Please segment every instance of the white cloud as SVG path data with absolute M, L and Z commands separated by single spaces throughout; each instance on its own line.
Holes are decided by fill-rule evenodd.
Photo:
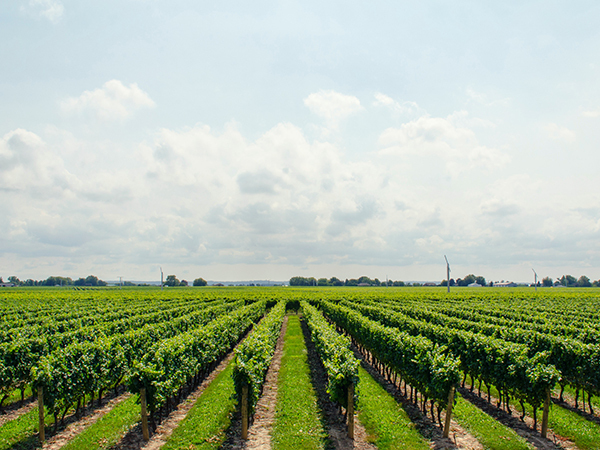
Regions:
M 483 93 L 474 90 L 470 88 L 466 88 L 466 94 L 469 99 L 474 102 L 486 106 L 508 106 L 510 103 L 510 98 L 506 98 L 494 100 L 489 100 L 487 95 Z
M 600 110 L 588 110 L 590 111 L 585 111 L 581 113 L 581 116 L 584 117 L 593 118 L 600 117 Z
M 351 115 L 363 109 L 358 98 L 348 95 L 343 94 L 330 90 L 310 94 L 307 98 L 304 99 L 304 104 L 315 114 L 326 120 L 330 127 L 337 128 L 339 122 Z
M 554 140 L 562 141 L 566 143 L 573 143 L 576 139 L 576 134 L 572 131 L 566 127 L 560 126 L 555 123 L 550 123 L 546 125 L 545 124 L 544 129 L 547 133 L 548 137 Z
M 459 115 L 454 114 L 446 118 L 437 118 L 425 116 L 401 125 L 400 128 L 388 128 L 380 135 L 379 144 L 384 148 L 380 151 L 380 155 L 393 155 L 400 156 L 404 155 L 433 156 L 439 157 L 446 161 L 447 169 L 455 173 L 468 169 L 479 167 L 495 168 L 505 166 L 510 160 L 510 156 L 499 150 L 482 145 L 478 141 L 475 132 L 466 126 L 467 123 L 474 123 L 466 120 L 465 113 L 461 111 Z M 482 124 L 475 121 L 476 126 Z
M 155 106 L 154 102 L 147 93 L 140 89 L 136 83 L 131 83 L 128 88 L 120 81 L 115 79 L 107 82 L 101 88 L 90 91 L 84 91 L 78 98 L 71 97 L 61 103 L 62 110 L 69 113 L 85 113 L 90 112 L 99 119 L 104 121 L 117 120 L 122 120 L 131 116 L 133 112 L 141 108 L 151 108 Z
M 396 101 L 392 98 L 384 94 L 380 93 L 375 93 L 375 99 L 376 99 L 373 103 L 374 106 L 382 106 L 390 108 L 393 111 L 400 114 L 413 115 L 424 115 L 425 111 L 415 102 L 407 101 L 400 103 Z
M 69 173 L 65 170 L 62 160 L 55 157 L 40 137 L 36 134 L 23 129 L 16 129 L 4 135 L 0 141 L 0 171 L 2 175 L 0 179 L 0 189 L 18 192 L 28 192 L 32 195 L 45 197 L 54 195 L 59 191 L 69 188 L 73 180 Z
M 64 6 L 60 1 L 56 0 L 29 0 L 28 8 L 22 7 L 23 11 L 29 10 L 34 12 L 40 16 L 45 18 L 53 23 L 58 23 L 63 16 L 64 12 Z

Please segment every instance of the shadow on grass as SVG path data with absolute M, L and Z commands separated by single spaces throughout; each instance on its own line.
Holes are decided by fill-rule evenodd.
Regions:
M 39 441 L 38 435 L 37 434 L 29 436 L 17 442 L 10 447 L 7 447 L 7 449 L 10 448 L 10 450 L 30 450 L 37 449 L 42 447 L 42 445 Z
M 553 403 L 580 416 L 585 419 L 596 424 L 600 425 L 600 417 L 590 413 L 583 411 L 580 409 L 575 407 L 564 401 L 560 401 L 560 399 L 552 398 Z
M 497 407 L 490 403 L 484 398 L 466 388 L 457 388 L 463 398 L 502 424 L 514 430 L 519 435 L 525 439 L 537 449 L 558 449 L 562 448 L 553 443 L 550 439 L 543 438 L 539 432 L 535 431 L 526 424 L 516 417 Z M 538 427 L 541 427 L 541 423 L 538 423 Z
M 353 345 L 352 348 L 356 357 L 360 362 L 362 366 L 380 386 L 398 402 L 407 414 L 409 418 L 423 438 L 433 443 L 432 450 L 441 449 L 446 450 L 459 449 L 450 438 L 444 438 L 442 431 L 429 417 L 424 416 L 420 409 L 408 399 L 396 385 L 389 381 L 372 365 L 368 362 L 362 353 Z

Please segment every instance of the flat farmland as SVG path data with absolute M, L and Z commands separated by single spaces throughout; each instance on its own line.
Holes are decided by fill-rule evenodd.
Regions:
M 103 288 L 78 290 L 63 288 L 7 288 L 0 291 L 0 384 L 0 449 L 57 448 L 289 448 L 336 448 L 481 448 L 498 449 L 541 448 L 600 449 L 600 288 L 460 288 L 404 287 L 392 288 L 188 287 L 184 288 Z

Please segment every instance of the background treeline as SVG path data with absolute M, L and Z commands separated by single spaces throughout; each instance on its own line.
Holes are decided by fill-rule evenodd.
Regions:
M 331 277 L 330 279 L 322 278 L 317 279 L 313 277 L 303 277 L 297 276 L 291 278 L 289 282 L 289 286 L 357 286 L 361 285 L 382 286 L 386 286 L 386 281 L 381 282 L 378 278 L 372 279 L 366 276 L 362 276 L 357 279 L 346 279 L 343 281 L 335 277 Z M 406 283 L 402 281 L 397 281 L 387 280 L 387 286 L 404 286 L 411 285 L 410 283 Z M 417 283 L 416 285 L 421 285 Z
M 24 281 L 19 280 L 19 278 L 15 276 L 10 276 L 6 282 L 11 283 L 17 286 L 107 286 L 106 282 L 93 275 L 90 275 L 85 278 L 80 278 L 74 281 L 71 277 L 51 276 L 44 280 L 38 280 L 28 279 Z M 0 278 L 0 283 L 4 283 L 1 276 Z
M 407 282 L 390 280 L 386 281 L 381 281 L 377 278 L 372 279 L 366 276 L 362 276 L 357 279 L 346 279 L 343 281 L 336 277 L 326 278 L 305 277 L 295 276 L 290 279 L 289 286 L 362 286 L 366 285 L 375 286 L 424 286 L 439 285 L 435 283 L 411 283 Z M 591 281 L 589 277 L 583 275 L 578 278 L 570 275 L 565 275 L 554 280 L 550 277 L 546 277 L 538 282 L 538 286 L 543 287 L 563 286 L 566 287 L 600 287 L 600 280 Z M 467 286 L 473 283 L 476 283 L 482 286 L 494 286 L 494 281 L 487 282 L 485 277 L 470 274 L 462 278 L 454 279 L 450 279 L 450 286 Z M 442 280 L 439 286 L 448 286 L 447 280 Z

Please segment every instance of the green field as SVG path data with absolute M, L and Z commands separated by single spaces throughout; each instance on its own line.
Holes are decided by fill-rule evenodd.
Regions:
M 305 300 L 331 320 L 333 329 L 322 334 L 323 361 L 331 378 L 337 370 L 332 348 L 344 344 L 330 333 L 346 330 L 354 341 L 385 374 L 398 374 L 419 392 L 419 399 L 428 398 L 443 410 L 450 386 L 458 384 L 465 374 L 491 388 L 495 397 L 511 397 L 511 408 L 521 408 L 515 399 L 523 398 L 529 417 L 537 403 L 537 420 L 541 422 L 543 400 L 548 389 L 556 393 L 558 379 L 565 384 L 569 399 L 577 386 L 596 396 L 600 391 L 600 289 L 591 289 L 453 288 L 449 295 L 444 288 L 414 287 L 383 288 L 189 287 L 185 288 L 102 288 L 84 291 L 64 288 L 11 288 L 0 291 L 0 394 L 7 396 L 5 409 L 18 403 L 21 387 L 43 387 L 48 424 L 72 414 L 77 403 L 122 383 L 136 396 L 145 387 L 152 421 L 172 409 L 183 392 L 194 388 L 222 357 L 279 302 L 294 306 Z M 310 449 L 328 445 L 322 419 L 312 406 L 309 369 L 302 355 L 302 334 L 295 333 L 297 317 L 293 314 L 280 378 L 281 390 L 273 442 L 283 448 L 300 436 L 286 417 L 300 418 Z M 358 415 L 379 448 L 402 448 L 400 443 L 386 445 L 386 439 L 412 439 L 425 442 L 433 436 L 406 437 L 394 427 L 409 420 L 392 398 L 383 396 L 376 383 L 360 376 Z M 456 399 L 455 420 L 486 448 L 529 448 L 512 430 L 461 398 Z M 88 448 L 82 442 L 113 442 L 139 421 L 139 405 L 133 399 L 120 405 L 75 439 L 69 448 Z M 590 420 L 579 404 L 580 413 L 553 406 L 549 423 L 551 432 L 570 440 L 582 448 L 595 448 L 600 429 L 599 420 Z M 225 404 L 223 413 L 193 413 L 183 423 L 197 423 L 209 434 L 193 437 L 183 429 L 174 433 L 177 448 L 191 448 L 201 442 L 221 442 L 237 402 Z M 0 425 L 0 436 L 5 446 L 30 446 L 37 434 L 37 414 L 32 412 Z M 248 354 L 254 368 L 269 364 L 272 350 L 260 348 L 255 356 Z M 216 406 L 225 400 L 210 401 L 211 390 L 207 388 L 198 405 Z M 209 422 L 213 415 L 220 438 L 211 436 Z M 217 381 L 231 391 L 232 387 L 222 376 Z M 592 399 L 598 417 L 597 397 Z M 341 394 L 330 391 L 338 402 Z M 307 406 L 293 399 L 308 400 Z

